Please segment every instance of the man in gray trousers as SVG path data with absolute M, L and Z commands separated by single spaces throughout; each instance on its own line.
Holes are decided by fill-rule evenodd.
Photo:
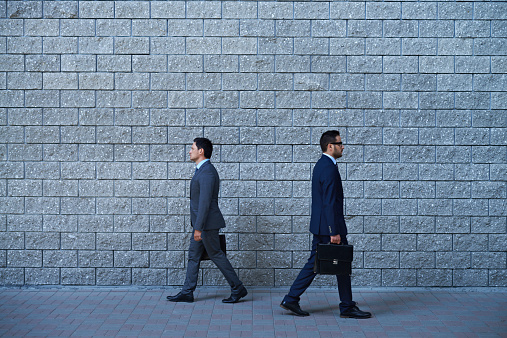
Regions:
M 186 278 L 181 292 L 174 296 L 167 296 L 168 301 L 179 302 L 194 302 L 193 292 L 196 288 L 201 257 L 205 248 L 210 258 L 220 270 L 231 287 L 231 297 L 222 300 L 223 303 L 236 303 L 248 294 L 246 289 L 238 277 L 229 261 L 220 247 L 219 234 L 219 229 L 225 227 L 225 222 L 218 205 L 219 183 L 219 176 L 215 168 L 210 161 L 213 149 L 211 141 L 205 138 L 196 138 L 189 152 L 190 160 L 196 163 L 197 168 L 190 184 L 190 203 L 191 223 L 194 229 L 189 248 Z

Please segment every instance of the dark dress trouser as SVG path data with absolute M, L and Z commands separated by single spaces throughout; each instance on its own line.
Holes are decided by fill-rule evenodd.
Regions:
M 301 296 L 311 284 L 313 279 L 318 275 L 314 273 L 314 267 L 317 244 L 322 243 L 330 243 L 330 236 L 326 236 L 314 235 L 313 239 L 311 252 L 308 261 L 302 269 L 290 289 L 289 293 L 285 296 L 284 301 L 291 302 L 299 302 Z M 338 289 L 341 302 L 340 305 L 340 311 L 342 312 L 356 305 L 352 300 L 351 279 L 349 275 L 337 275 Z M 346 236 L 342 236 L 341 240 L 343 244 L 348 244 Z
M 186 294 L 192 293 L 196 289 L 200 264 L 200 259 L 205 248 L 210 258 L 223 274 L 232 289 L 232 293 L 239 292 L 243 285 L 226 256 L 220 248 L 219 233 L 219 229 L 214 230 L 206 230 L 202 231 L 202 241 L 196 242 L 192 234 L 188 255 L 188 263 L 185 281 L 181 293 Z

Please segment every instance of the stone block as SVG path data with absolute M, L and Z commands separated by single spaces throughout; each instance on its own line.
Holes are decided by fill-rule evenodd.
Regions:
M 162 55 L 133 55 L 132 58 L 132 70 L 135 72 L 165 72 L 167 68 L 167 61 L 166 56 Z
M 256 20 L 244 19 L 239 21 L 240 25 L 238 25 L 236 20 L 223 20 L 218 23 L 212 21 L 210 26 L 205 21 L 205 35 L 222 36 L 238 36 L 241 26 L 241 35 L 248 37 L 275 37 L 275 20 Z
M 474 252 L 470 255 L 472 255 L 472 268 L 478 269 L 480 268 L 485 269 L 483 268 L 493 269 L 500 268 L 504 268 L 506 263 L 506 252 Z
M 130 268 L 96 268 L 96 275 L 97 285 L 114 286 L 131 285 L 132 276 Z
M 440 146 L 436 148 L 436 159 L 438 163 L 464 163 L 464 164 L 468 163 L 471 156 L 471 151 L 470 147 L 466 146 Z
M 191 233 L 169 233 L 168 236 L 168 244 L 167 246 L 168 250 L 188 250 L 188 245 L 189 247 Z
M 13 126 L 17 125 L 32 126 L 38 126 L 42 125 L 42 116 L 43 116 L 41 108 L 13 108 L 9 110 L 9 124 Z
M 95 213 L 96 209 L 95 202 L 95 198 L 83 197 L 62 197 L 61 200 L 61 214 L 91 214 Z
M 375 163 L 351 163 L 347 165 L 347 180 L 380 180 L 382 177 L 382 165 Z
M 30 232 L 25 234 L 25 248 L 29 250 L 31 249 L 36 250 L 43 250 L 60 249 L 60 234 L 55 232 Z
M 436 182 L 436 198 L 471 198 L 471 186 L 469 182 L 458 182 L 455 181 L 451 182 Z
M 93 91 L 87 91 L 83 90 L 79 91 L 75 90 L 65 90 L 61 92 L 61 106 L 66 107 L 87 108 L 94 107 L 96 103 L 94 93 Z
M 59 268 L 25 268 L 25 285 L 58 285 L 60 282 L 60 273 Z
M 417 269 L 382 269 L 382 286 L 393 286 L 412 287 L 417 285 Z
M 501 217 L 471 217 L 471 233 L 505 233 L 505 220 Z
M 258 19 L 293 19 L 293 7 L 291 3 L 286 3 L 282 2 L 280 3 L 274 2 L 276 3 L 266 2 L 258 2 Z
M 309 55 L 327 55 L 329 51 L 329 38 L 307 37 L 309 38 L 294 38 L 294 54 Z
M 33 179 L 60 179 L 60 169 L 58 163 L 41 163 L 36 162 L 32 163 L 26 163 L 26 178 Z M 7 176 L 7 178 L 23 178 L 22 174 L 16 174 L 16 170 L 19 169 L 18 167 L 10 166 L 5 168 L 5 172 L 4 176 Z
M 222 79 L 222 84 L 223 90 L 257 90 L 257 74 L 249 73 L 245 74 L 223 74 Z M 213 86 L 209 86 L 205 89 L 214 89 Z M 216 87 L 219 88 L 219 86 Z
M 25 284 L 24 277 L 24 269 L 22 268 L 0 268 L 0 284 L 6 286 L 20 286 Z
M 147 285 L 149 286 L 154 285 L 160 286 L 161 285 L 167 285 L 166 281 L 167 279 L 167 269 L 141 269 L 133 268 L 132 271 L 132 285 Z
M 392 3 L 378 3 L 375 2 L 371 3 L 366 3 L 366 19 L 401 19 L 401 3 L 394 2 Z
M 435 268 L 435 254 L 431 252 L 400 252 L 400 268 L 423 269 L 428 269 Z
M 51 268 L 75 268 L 78 264 L 78 258 L 77 251 L 73 250 L 44 250 L 44 254 L 43 265 L 46 269 L 47 267 Z
M 24 90 L 31 89 L 42 89 L 42 74 L 29 72 L 28 73 L 16 72 L 10 72 L 8 77 L 7 84 L 7 88 L 14 90 L 20 89 Z M 45 88 L 48 89 L 53 89 L 51 88 Z
M 409 215 L 407 216 L 413 215 L 417 215 L 418 211 L 418 206 L 416 200 L 410 200 L 388 199 L 384 199 L 382 202 L 382 213 L 385 215 Z
M 453 286 L 488 286 L 488 269 L 468 269 L 464 270 L 458 269 L 454 269 L 453 272 Z
M 304 215 L 309 215 L 310 211 L 310 202 L 308 198 L 294 198 L 290 199 L 280 198 L 276 198 L 275 201 L 275 215 L 298 215 L 296 216 Z
M 42 267 L 42 250 L 7 250 L 7 267 L 15 268 L 18 267 L 26 267 L 24 268 L 33 267 Z
M 436 252 L 436 268 L 463 269 L 469 269 L 471 266 L 471 254 L 467 252 Z
M 78 222 L 79 232 L 113 232 L 113 216 L 86 215 L 78 215 Z
M 239 269 L 239 273 L 238 275 L 240 279 L 247 286 L 251 285 L 260 286 L 267 286 L 274 285 L 274 269 Z
M 381 215 L 381 201 L 378 199 L 369 199 L 353 198 L 349 198 L 346 203 L 346 215 Z
M 114 257 L 115 267 L 123 267 L 134 268 L 136 267 L 140 268 L 145 267 L 149 267 L 149 256 L 148 252 L 140 251 L 114 251 Z
M 78 109 L 70 108 L 48 108 L 43 111 L 45 129 L 49 129 L 50 133 L 56 132 L 57 129 L 51 128 L 45 126 L 58 125 L 58 126 L 65 125 L 78 125 Z M 52 142 L 48 142 L 45 141 L 40 143 L 54 143 Z
M 505 200 L 501 199 L 496 199 L 494 200 L 490 200 L 490 215 L 493 216 L 503 216 L 507 215 L 507 204 Z
M 391 198 L 399 198 L 399 183 L 391 181 L 365 181 L 364 184 L 364 198 L 383 198 L 387 196 Z M 350 197 L 354 197 L 347 193 L 345 196 Z M 361 195 L 356 197 L 362 197 Z M 350 181 L 346 184 L 351 183 Z
M 96 249 L 101 251 L 106 250 L 131 250 L 131 239 L 132 235 L 129 233 L 97 233 L 96 238 Z
M 382 251 L 416 251 L 416 234 L 382 234 Z
M 9 215 L 7 218 L 7 230 L 10 232 L 17 232 L 38 231 L 42 231 L 42 215 Z M 13 238 L 17 238 L 15 242 L 19 244 L 19 235 L 18 237 L 11 235 L 5 235 L 11 239 Z
M 112 267 L 113 265 L 113 251 L 107 251 L 79 250 L 79 261 L 78 266 L 86 268 L 91 268 Z
M 430 287 L 437 286 L 452 286 L 452 270 L 440 269 L 421 269 L 417 271 L 417 286 L 426 286 Z
M 139 250 L 143 251 L 150 250 L 167 250 L 167 244 L 166 235 L 162 233 L 144 233 L 142 234 L 133 234 L 133 250 Z
M 167 214 L 166 198 L 133 198 L 132 201 L 132 214 Z
M 446 3 L 439 6 L 438 11 L 438 15 L 439 19 L 468 19 L 468 20 L 472 19 L 473 13 L 472 3 Z
M 42 1 L 33 1 L 31 2 L 11 2 L 7 3 L 7 17 L 12 19 L 17 18 L 42 18 Z
M 153 1 L 150 8 L 151 10 L 151 18 L 185 18 L 185 4 L 179 1 Z
M 226 54 L 243 54 L 241 55 L 250 54 L 257 54 L 257 39 L 250 37 L 223 37 L 222 40 L 222 49 L 221 53 Z
M 183 268 L 185 264 L 184 255 L 184 251 L 165 251 L 152 251 L 148 254 L 150 254 L 150 268 L 162 268 L 164 269 L 169 268 Z
M 454 20 L 421 20 L 419 26 L 420 24 L 420 36 L 426 38 L 443 38 L 441 39 L 450 38 L 454 37 Z
M 490 270 L 489 271 L 489 286 L 503 286 L 507 285 L 506 280 L 507 282 L 507 272 L 503 269 L 492 269 Z
M 25 197 L 25 212 L 30 214 L 34 213 L 39 214 L 59 214 L 59 198 L 53 197 Z M 5 200 L 5 204 L 11 208 L 11 213 L 20 213 L 16 210 L 17 204 L 16 206 L 17 199 Z
M 96 74 L 89 74 L 85 73 L 79 75 L 79 85 L 80 89 L 109 90 L 114 89 L 114 81 L 113 74 L 104 74 L 100 73 Z
M 444 234 L 418 234 L 417 239 L 417 250 L 422 252 L 427 251 L 435 251 L 439 252 L 446 251 L 451 251 L 453 243 L 452 235 Z
M 72 233 L 68 234 L 61 234 L 61 249 L 72 249 L 87 250 L 91 250 L 95 248 L 96 244 L 95 238 L 95 234 L 91 233 Z
M 400 219 L 400 233 L 430 233 L 434 232 L 435 226 L 435 222 L 433 217 L 425 216 L 401 216 Z
M 459 215 L 470 216 L 487 216 L 488 214 L 487 207 L 488 209 L 488 200 L 484 199 L 457 199 L 453 201 L 453 208 L 455 213 Z M 494 216 L 494 214 L 490 212 L 491 215 Z
M 418 199 L 418 214 L 425 216 L 451 216 L 453 213 L 452 207 L 453 205 L 453 201 L 448 199 Z
M 282 251 L 260 251 L 257 257 L 257 268 L 291 268 L 291 253 Z
M 379 268 L 392 269 L 399 268 L 399 252 L 364 252 L 364 268 Z M 390 271 L 389 269 L 384 271 Z
M 61 128 L 61 142 L 64 143 L 82 144 L 83 143 L 95 143 L 96 139 L 95 132 L 95 128 L 92 126 L 65 126 Z
M 366 40 L 367 49 L 369 44 L 378 43 L 382 44 L 389 43 L 390 39 L 385 39 L 381 40 L 377 38 L 382 36 L 382 20 L 349 20 L 347 23 L 347 36 L 354 38 L 358 37 L 367 38 L 371 38 Z M 400 46 L 398 46 L 398 54 L 399 56 Z
M 2 248 L 9 250 L 9 249 L 16 250 L 20 250 L 25 249 L 25 236 L 23 232 L 1 232 L 0 235 L 0 243 L 2 244 Z
M 95 165 L 94 163 L 84 162 L 66 162 L 61 164 L 61 179 L 96 179 Z M 83 184 L 85 183 L 80 183 Z
M 73 215 L 68 216 L 60 215 L 44 215 L 43 220 L 43 231 L 48 232 L 76 232 L 78 228 L 78 221 L 77 216 Z
M 455 178 L 458 180 L 487 180 L 487 170 L 488 164 L 468 164 L 454 164 L 455 172 Z
M 42 145 L 31 145 L 13 144 L 9 146 L 8 156 L 10 161 L 42 161 Z
M 397 217 L 393 216 L 365 216 L 364 219 L 364 233 L 378 234 L 381 233 L 399 233 L 400 226 L 400 222 Z M 362 233 L 363 231 L 359 232 Z
M 432 182 L 400 182 L 400 194 L 401 198 L 435 198 L 436 194 L 435 189 L 435 184 Z
M 422 20 L 426 19 L 429 20 L 433 20 L 437 18 L 437 4 L 429 2 L 430 3 L 402 3 L 402 8 L 403 10 L 402 15 L 402 19 L 417 19 Z

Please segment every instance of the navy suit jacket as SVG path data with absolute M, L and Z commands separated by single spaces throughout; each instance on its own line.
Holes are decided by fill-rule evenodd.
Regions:
M 219 184 L 219 176 L 215 168 L 210 161 L 207 161 L 199 168 L 193 177 L 190 184 L 190 203 L 191 223 L 195 230 L 203 231 L 204 230 L 212 230 L 225 227 L 225 223 L 224 218 L 218 206 Z
M 335 235 L 346 236 L 347 232 L 344 216 L 344 200 L 342 182 L 339 172 L 333 162 L 329 157 L 323 155 L 316 164 L 313 171 L 312 182 L 312 206 L 310 226 L 310 232 L 316 235 L 334 236 Z

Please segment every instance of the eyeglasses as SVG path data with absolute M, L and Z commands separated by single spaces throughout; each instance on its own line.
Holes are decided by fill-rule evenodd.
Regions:
M 338 145 L 342 146 L 344 144 L 341 142 L 331 142 L 328 144 Z

